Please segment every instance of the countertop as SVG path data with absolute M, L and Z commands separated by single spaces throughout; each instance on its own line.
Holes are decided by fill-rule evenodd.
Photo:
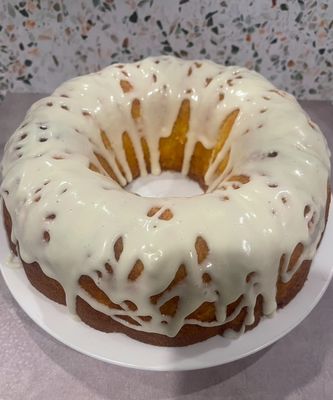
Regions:
M 0 279 L 0 400 L 37 399 L 113 399 L 146 399 L 186 399 L 197 400 L 201 399 L 292 400 L 300 399 L 333 400 L 333 284 L 331 283 L 321 301 L 304 321 L 288 335 L 270 347 L 244 359 L 222 366 L 191 372 L 148 372 L 113 366 L 82 355 L 58 342 L 38 327 L 20 308 L 10 294 L 1 276 Z M 0 142 L 1 154 L 5 142 L 21 121 L 28 107 L 42 95 L 35 94 L 9 94 L 0 106 L 0 123 L 1 129 Z M 333 106 L 329 102 L 303 101 L 302 105 L 319 125 L 326 136 L 331 149 L 333 149 Z

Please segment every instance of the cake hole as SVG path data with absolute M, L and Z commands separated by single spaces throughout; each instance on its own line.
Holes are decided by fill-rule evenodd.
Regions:
M 61 94 L 60 97 L 67 98 L 68 98 L 70 97 L 66 94 Z
M 193 71 L 191 66 L 188 70 L 187 75 L 187 76 L 191 76 L 191 75 Z
M 240 187 L 240 185 L 234 183 L 233 182 L 232 187 L 234 190 L 238 190 Z
M 50 240 L 50 235 L 48 231 L 44 231 L 43 234 L 43 239 L 47 244 Z
M 287 197 L 283 196 L 282 198 L 281 196 L 281 200 L 283 204 L 286 204 L 288 200 L 287 201 Z
M 67 188 L 63 189 L 60 193 L 61 194 L 63 194 L 67 192 L 69 190 Z
M 277 184 L 271 183 L 267 185 L 269 186 L 268 187 L 272 188 L 276 188 L 279 186 Z
M 34 202 L 39 202 L 41 200 L 41 196 L 39 194 L 36 198 L 35 196 Z
M 35 190 L 35 194 L 36 194 L 42 190 L 43 189 L 39 188 Z
M 155 83 L 157 82 L 157 78 L 156 74 L 153 74 L 152 76 L 154 84 Z
M 124 93 L 127 93 L 131 91 L 132 89 L 133 91 L 133 87 L 129 81 L 125 80 L 120 80 L 120 85 Z
M 163 304 L 159 309 L 161 314 L 167 316 L 174 317 L 177 311 L 178 305 L 180 298 L 179 296 L 175 296 Z
M 230 198 L 229 197 L 224 195 L 225 196 L 222 196 L 219 198 L 223 201 L 228 201 Z
M 50 182 L 51 181 L 47 180 L 42 184 L 45 186 L 49 184 Z
M 64 105 L 61 105 L 61 108 L 68 111 L 69 110 L 68 106 Z
M 227 85 L 230 87 L 234 86 L 233 85 L 233 80 L 232 79 L 228 79 L 227 81 Z
M 194 63 L 197 68 L 201 68 L 202 66 L 202 64 L 198 62 L 196 62 Z
M 125 66 L 122 64 L 118 64 L 120 65 L 116 65 L 115 67 L 121 69 Z
M 102 277 L 102 272 L 98 270 L 95 270 L 96 273 L 98 278 L 101 279 Z
M 135 263 L 133 267 L 128 276 L 128 280 L 132 281 L 136 281 L 139 277 L 143 271 L 144 270 L 144 266 L 141 260 L 139 258 Z
M 122 237 L 119 237 L 116 241 L 114 245 L 114 254 L 116 261 L 119 261 L 121 255 L 123 251 L 123 241 Z
M 54 160 L 62 160 L 65 158 L 59 155 L 56 155 L 52 157 Z
M 200 236 L 199 235 L 196 239 L 195 243 L 195 247 L 197 255 L 197 260 L 198 264 L 202 264 L 202 263 L 207 257 L 209 253 L 209 248 L 207 242 Z
M 130 311 L 137 311 L 138 308 L 137 308 L 136 304 L 129 300 L 125 300 L 124 302 Z
M 47 221 L 51 221 L 55 219 L 56 217 L 56 216 L 53 212 L 52 214 L 48 214 L 45 218 Z
M 27 134 L 25 133 L 21 135 L 20 140 L 24 140 L 27 136 Z
M 279 152 L 274 151 L 273 152 L 269 152 L 267 155 L 267 157 L 268 157 L 272 158 L 277 157 L 278 153 Z
M 266 96 L 263 96 L 263 100 L 264 99 L 268 101 L 270 100 L 270 98 Z
M 22 147 L 23 146 L 18 146 L 16 147 L 15 148 L 16 152 L 17 151 L 21 149 Z
M 40 142 L 42 143 L 47 141 L 49 139 L 45 138 L 40 138 L 39 141 Z
M 53 103 L 52 102 L 48 102 L 45 104 L 49 107 L 52 107 L 53 105 Z
M 4 193 L 7 195 L 9 195 L 9 191 L 8 190 L 4 190 Z
M 258 129 L 261 129 L 263 126 L 263 124 L 259 124 L 258 127 Z
M 44 130 L 48 129 L 47 128 L 47 126 L 45 125 L 41 125 L 40 124 L 39 129 Z
M 202 275 L 202 279 L 203 283 L 207 284 L 211 282 L 212 280 L 211 276 L 207 273 L 205 273 Z
M 225 96 L 224 95 L 223 93 L 219 93 L 219 101 L 223 101 Z
M 85 110 L 83 110 L 82 113 L 82 115 L 87 117 L 91 116 L 91 113 L 89 111 Z
M 150 174 L 144 177 L 139 177 L 126 186 L 126 190 L 144 197 L 151 197 L 155 198 L 168 197 L 168 198 L 175 197 L 191 197 L 203 194 L 204 192 L 197 182 L 181 174 L 181 173 L 166 171 L 157 176 Z
M 104 263 L 106 264 L 104 266 L 106 270 L 109 274 L 113 274 L 113 270 L 112 266 L 108 263 Z
M 266 112 L 268 110 L 266 109 L 261 109 L 260 112 L 262 114 Z
M 128 73 L 124 70 L 120 72 L 124 75 L 124 76 L 129 77 Z
M 240 75 L 239 75 L 234 78 L 236 79 L 242 79 L 244 77 Z
M 161 324 L 165 324 L 165 325 L 169 323 L 165 320 L 163 320 L 162 319 Z
M 161 61 L 157 60 L 156 59 L 155 64 L 159 64 L 160 62 Z

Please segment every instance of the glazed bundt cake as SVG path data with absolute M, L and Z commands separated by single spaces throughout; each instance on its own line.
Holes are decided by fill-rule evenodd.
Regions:
M 263 315 L 269 315 L 289 302 L 304 285 L 311 263 L 325 228 L 330 198 L 328 183 L 330 171 L 329 152 L 324 138 L 317 125 L 313 123 L 292 96 L 277 89 L 259 74 L 241 67 L 225 67 L 209 61 L 185 61 L 170 57 L 157 57 L 130 64 L 115 64 L 99 72 L 73 79 L 63 84 L 50 96 L 39 101 L 32 106 L 21 125 L 7 142 L 2 167 L 3 178 L 2 187 L 4 221 L 12 250 L 20 257 L 30 283 L 50 299 L 67 306 L 90 326 L 105 332 L 122 332 L 138 340 L 156 345 L 177 346 L 192 344 L 229 330 L 241 333 L 255 326 Z M 150 174 L 158 175 L 163 171 L 177 171 L 199 183 L 205 193 L 195 197 L 147 198 L 128 192 L 125 186 L 138 177 Z

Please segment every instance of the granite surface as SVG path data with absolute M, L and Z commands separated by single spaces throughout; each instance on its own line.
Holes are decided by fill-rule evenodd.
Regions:
M 150 55 L 171 54 L 184 58 L 207 58 L 223 64 L 236 64 L 252 68 L 262 73 L 281 89 L 291 92 L 299 98 L 324 100 L 333 98 L 333 0 L 251 0 L 230 1 L 198 0 L 77 0 L 73 1 L 59 0 L 2 0 L 0 4 L 0 98 L 8 91 L 22 92 L 49 92 L 68 78 L 97 70 L 113 62 L 130 62 Z
M 288 335 L 267 349 L 245 359 L 222 366 L 191 372 L 147 372 L 112 366 L 80 354 L 66 347 L 51 337 L 34 324 L 15 302 L 0 276 L 0 400 L 43 399 L 53 400 L 64 399 L 97 400 L 101 399 L 124 400 L 139 399 L 152 400 L 167 399 L 190 400 L 216 399 L 231 400 L 333 400 L 333 319 L 332 315 L 333 293 L 332 282 L 321 301 L 306 319 Z M 4 143 L 22 119 L 29 105 L 41 95 L 23 94 L 8 95 L 0 107 L 0 119 L 1 123 L 0 144 L 1 150 Z M 308 101 L 301 103 L 325 133 L 331 149 L 333 149 L 333 105 L 327 102 Z

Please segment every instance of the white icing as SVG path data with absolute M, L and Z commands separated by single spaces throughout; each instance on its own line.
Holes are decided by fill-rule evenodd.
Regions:
M 75 299 L 78 294 L 95 308 L 126 324 L 119 316 L 128 314 L 141 325 L 129 325 L 135 329 L 175 336 L 185 322 L 206 326 L 219 325 L 235 317 L 244 306 L 248 307 L 248 314 L 242 330 L 254 321 L 253 310 L 258 294 L 263 294 L 264 312 L 267 316 L 276 310 L 276 285 L 281 255 L 285 254 L 283 280 L 288 281 L 304 259 L 312 259 L 325 225 L 324 217 L 330 168 L 329 153 L 325 140 L 318 127 L 312 123 L 292 96 L 278 91 L 259 74 L 240 67 L 224 67 L 208 61 L 183 61 L 170 57 L 149 58 L 122 68 L 115 64 L 97 73 L 70 80 L 59 87 L 52 95 L 33 104 L 24 121 L 7 143 L 2 166 L 3 172 L 2 194 L 12 219 L 12 241 L 20 243 L 20 256 L 28 263 L 37 261 L 46 275 L 56 278 L 64 287 L 69 308 L 75 312 Z M 106 159 L 123 187 L 133 179 L 122 144 L 122 134 L 126 131 L 131 138 L 142 176 L 148 175 L 139 138 L 145 137 L 150 151 L 152 173 L 159 174 L 159 138 L 169 136 L 183 99 L 189 99 L 191 110 L 182 173 L 188 173 L 194 145 L 199 142 L 211 150 L 216 144 L 218 131 L 221 124 L 232 111 L 239 109 L 239 113 L 224 146 L 210 166 L 204 179 L 209 189 L 206 194 L 189 198 L 148 198 L 136 196 L 123 189 L 114 180 L 88 169 L 90 163 L 100 166 L 94 153 L 99 153 Z M 124 310 L 111 309 L 99 303 L 78 286 L 78 278 L 89 274 L 114 303 L 121 304 Z M 216 302 L 216 321 L 204 322 L 184 319 L 204 302 Z M 187 278 L 162 295 L 155 306 L 149 298 L 167 289 L 181 264 L 186 266 Z M 202 265 L 198 265 L 195 243 L 197 236 L 204 238 L 209 247 L 209 255 Z M 160 315 L 159 307 L 174 296 L 180 296 L 177 311 L 173 317 Z M 286 271 L 291 254 L 298 242 L 304 245 L 302 256 L 291 271 Z M 226 179 L 231 175 L 247 175 L 251 180 L 235 191 Z M 142 261 L 145 269 L 135 282 L 128 280 L 128 276 L 137 259 Z M 136 123 L 131 116 L 132 101 L 140 99 L 142 117 Z M 123 238 L 124 249 L 119 260 L 115 260 L 114 245 L 119 236 Z M 230 150 L 229 164 L 220 177 L 215 170 Z M 232 315 L 226 318 L 226 306 L 242 296 L 242 300 Z M 119 84 L 122 79 L 130 82 L 134 90 L 124 93 Z M 173 218 L 168 221 L 158 219 L 166 208 L 172 210 Z M 113 149 L 106 149 L 101 138 L 101 131 L 106 132 Z M 152 217 L 148 217 L 147 212 L 156 205 L 162 209 Z M 138 311 L 130 311 L 125 304 L 126 299 L 136 304 Z M 207 271 L 212 279 L 211 283 L 203 283 L 202 276 Z M 108 273 L 103 266 L 108 263 L 112 266 L 113 274 Z M 151 321 L 142 321 L 139 316 L 152 316 Z M 256 272 L 247 283 L 246 278 L 251 272 Z M 48 232 L 50 241 L 45 241 L 44 232 Z M 102 278 L 98 278 L 97 270 L 102 271 Z M 305 206 L 311 211 L 304 216 Z M 218 100 L 222 92 L 225 99 Z M 45 218 L 54 214 L 54 219 Z

